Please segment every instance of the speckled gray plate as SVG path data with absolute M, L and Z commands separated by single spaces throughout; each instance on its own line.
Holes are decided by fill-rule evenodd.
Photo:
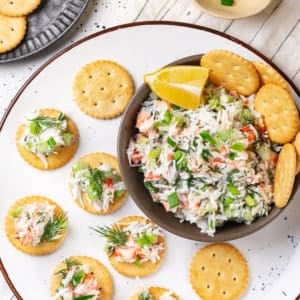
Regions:
M 28 16 L 27 33 L 21 44 L 16 48 L 6 53 L 0 54 L 0 63 L 15 61 L 36 53 L 46 48 L 66 33 L 75 23 L 84 10 L 89 0 L 42 0 L 42 2 L 38 8 L 38 9 Z

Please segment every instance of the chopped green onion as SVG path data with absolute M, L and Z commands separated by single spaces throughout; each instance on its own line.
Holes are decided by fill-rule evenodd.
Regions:
M 182 127 L 184 126 L 185 122 L 185 118 L 181 115 L 175 115 L 173 118 L 173 119 L 176 123 L 177 127 L 183 128 Z
M 163 116 L 163 122 L 167 125 L 169 125 L 171 121 L 172 117 L 172 115 L 170 111 L 166 111 Z
M 181 150 L 177 150 L 174 154 L 174 158 L 176 162 L 177 161 L 183 156 L 183 152 Z
M 52 137 L 51 137 L 47 140 L 47 144 L 52 148 L 54 148 L 56 145 L 57 144 L 54 138 Z
M 240 193 L 238 189 L 237 189 L 233 183 L 230 183 L 227 187 L 228 191 L 233 195 L 239 195 Z
M 241 121 L 243 125 L 245 125 L 252 124 L 255 119 L 255 117 L 251 111 L 247 108 L 244 108 L 242 111 L 241 117 Z
M 221 4 L 225 6 L 232 6 L 233 4 L 233 0 L 221 0 Z
M 247 206 L 252 207 L 256 206 L 257 204 L 257 203 L 254 198 L 250 195 L 248 195 L 250 194 L 246 195 L 244 199 L 247 205 Z
M 244 151 L 246 148 L 245 144 L 238 142 L 234 143 L 234 144 L 230 146 L 230 149 L 235 151 L 240 152 Z
M 227 103 L 231 103 L 235 102 L 235 97 L 231 95 L 228 95 L 228 98 Z
M 230 207 L 228 206 L 235 201 L 235 199 L 231 197 L 226 197 L 224 200 L 223 204 L 224 208 Z
M 150 246 L 151 246 L 155 243 L 156 239 L 155 235 L 151 233 L 149 234 L 144 233 L 136 239 L 137 244 L 141 247 Z
M 81 270 L 76 273 L 74 275 L 71 280 L 71 284 L 74 288 L 75 287 L 79 284 L 80 284 L 82 280 L 83 280 L 85 276 L 85 272 L 82 270 Z
M 31 134 L 36 135 L 38 135 L 40 133 L 41 129 L 41 125 L 37 122 L 31 121 L 29 128 Z
M 167 196 L 167 200 L 170 207 L 171 208 L 173 208 L 179 205 L 179 200 L 176 192 L 174 192 L 172 193 Z
M 87 295 L 76 297 L 75 296 L 74 300 L 88 300 L 93 298 L 94 297 L 96 296 L 93 294 L 94 295 L 90 294 L 92 295 Z
M 176 143 L 172 138 L 168 137 L 167 138 L 167 142 L 171 147 L 175 147 L 176 145 Z
M 210 152 L 208 151 L 210 150 L 204 149 L 203 148 L 201 155 L 201 156 L 203 159 L 204 160 L 207 162 L 209 162 L 209 157 L 211 157 L 212 156 Z
M 229 157 L 230 160 L 234 160 L 236 156 L 236 153 L 234 152 L 230 152 L 228 157 Z
M 65 116 L 64 113 L 60 112 L 57 118 L 59 121 L 60 121 L 64 120 Z
M 114 192 L 114 199 L 118 199 L 119 198 L 125 194 L 125 190 L 117 190 L 115 191 Z
M 157 148 L 151 149 L 149 153 L 149 158 L 155 159 L 158 158 L 161 152 L 161 148 L 159 147 Z
M 74 135 L 70 132 L 67 132 L 63 134 L 63 139 L 66 146 L 70 146 L 72 143 L 74 139 Z
M 158 128 L 160 127 L 164 124 L 163 123 L 162 121 L 156 121 L 153 126 L 155 130 L 156 129 L 160 129 Z
M 141 264 L 141 259 L 137 257 L 134 263 L 135 263 L 136 266 L 141 267 L 142 263 Z
M 200 135 L 204 141 L 208 142 L 214 146 L 216 145 L 216 141 L 215 140 L 210 134 L 207 130 L 200 132 Z
M 23 207 L 18 207 L 17 209 L 13 211 L 12 216 L 13 218 L 17 218 L 22 213 L 23 209 Z
M 151 192 L 154 192 L 155 193 L 159 191 L 159 189 L 154 186 L 152 182 L 148 181 L 146 182 L 144 182 L 145 187 Z

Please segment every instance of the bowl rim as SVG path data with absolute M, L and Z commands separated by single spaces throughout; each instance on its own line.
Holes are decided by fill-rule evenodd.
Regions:
M 227 222 L 223 227 L 218 227 L 216 232 L 213 237 L 207 235 L 201 232 L 197 226 L 186 221 L 181 222 L 180 219 L 175 217 L 173 213 L 165 211 L 166 216 L 171 215 L 180 224 L 188 224 L 191 228 L 193 227 L 198 229 L 198 234 L 196 234 L 192 231 L 179 231 L 166 222 L 154 213 L 152 209 L 146 208 L 143 200 L 148 196 L 151 200 L 153 208 L 157 209 L 156 205 L 163 206 L 159 203 L 155 203 L 146 187 L 141 188 L 147 193 L 142 201 L 135 188 L 136 182 L 133 183 L 128 177 L 128 173 L 131 169 L 138 173 L 137 168 L 130 167 L 126 153 L 128 142 L 125 149 L 123 134 L 125 130 L 129 129 L 127 125 L 129 119 L 129 113 L 133 111 L 132 116 L 137 115 L 137 108 L 140 108 L 140 104 L 146 99 L 150 92 L 150 88 L 144 82 L 137 90 L 133 96 L 126 110 L 123 115 L 119 128 L 117 140 L 117 154 L 119 165 L 121 175 L 130 196 L 142 212 L 155 223 L 165 230 L 178 236 L 192 240 L 204 242 L 221 242 L 228 241 L 244 237 L 253 233 L 263 228 L 281 214 L 293 199 L 296 189 L 297 184 L 294 184 L 293 192 L 287 205 L 282 208 L 277 208 L 273 203 L 272 207 L 267 216 L 265 216 L 258 218 L 248 225 L 243 223 L 231 222 Z M 197 61 L 198 65 L 203 54 L 197 54 L 178 59 L 164 66 L 181 65 L 189 64 L 194 66 Z M 222 232 L 222 228 L 232 228 L 240 229 L 233 232 Z

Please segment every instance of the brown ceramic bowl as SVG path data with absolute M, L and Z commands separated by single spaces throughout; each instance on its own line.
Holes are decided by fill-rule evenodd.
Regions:
M 125 113 L 120 125 L 118 136 L 118 143 L 117 147 L 120 170 L 124 181 L 130 195 L 137 205 L 144 213 L 150 219 L 164 229 L 174 234 L 188 239 L 207 242 L 227 241 L 239 238 L 245 236 L 258 230 L 265 226 L 279 215 L 283 209 L 273 207 L 268 216 L 263 217 L 256 220 L 249 225 L 240 223 L 230 222 L 226 223 L 223 227 L 217 227 L 214 237 L 211 237 L 206 234 L 200 232 L 200 229 L 194 224 L 187 222 L 180 223 L 180 220 L 174 216 L 172 212 L 166 212 L 162 204 L 154 202 L 149 192 L 143 183 L 144 175 L 137 170 L 137 168 L 130 167 L 126 152 L 130 139 L 137 131 L 135 127 L 137 114 L 143 101 L 146 100 L 151 90 L 144 83 L 137 91 L 133 97 Z M 169 65 L 199 65 L 201 55 L 194 55 L 178 60 Z

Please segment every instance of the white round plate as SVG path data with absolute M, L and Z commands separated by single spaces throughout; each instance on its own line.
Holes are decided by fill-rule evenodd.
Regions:
M 137 87 L 141 84 L 143 75 L 181 57 L 203 53 L 212 49 L 229 49 L 249 59 L 264 61 L 264 57 L 241 42 L 209 29 L 183 23 L 165 22 L 145 22 L 120 26 L 97 33 L 76 43 L 57 55 L 39 69 L 25 84 L 16 96 L 1 124 L 0 145 L 1 149 L 0 162 L 1 169 L 0 250 L 4 274 L 17 295 L 26 300 L 42 300 L 49 299 L 49 279 L 53 269 L 63 258 L 73 255 L 87 255 L 97 258 L 108 267 L 112 274 L 115 287 L 114 299 L 125 300 L 138 286 L 146 284 L 165 286 L 173 290 L 184 299 L 198 299 L 189 283 L 189 263 L 194 253 L 205 244 L 184 239 L 166 232 L 167 254 L 164 262 L 158 272 L 147 278 L 138 280 L 124 277 L 119 274 L 111 267 L 103 249 L 106 241 L 90 231 L 89 226 L 108 225 L 120 218 L 129 215 L 138 215 L 142 214 L 130 198 L 120 210 L 110 216 L 95 216 L 87 213 L 72 202 L 68 187 L 68 178 L 71 166 L 80 157 L 90 152 L 103 151 L 116 155 L 116 146 L 119 118 L 112 120 L 97 120 L 83 114 L 74 102 L 72 94 L 72 84 L 75 74 L 84 64 L 97 59 L 113 60 L 121 64 L 131 73 Z M 294 299 L 300 291 L 300 287 L 296 278 L 300 278 L 300 251 L 298 245 L 300 238 L 299 209 L 300 204 L 296 201 L 292 201 L 285 211 L 274 221 L 261 230 L 246 237 L 232 242 L 245 256 L 249 265 L 250 275 L 249 286 L 243 299 Z M 57 108 L 63 111 L 75 121 L 79 129 L 81 139 L 78 151 L 70 163 L 56 171 L 39 171 L 26 164 L 18 154 L 15 144 L 15 131 L 25 115 L 41 107 Z M 62 247 L 52 254 L 41 257 L 28 256 L 16 250 L 8 241 L 5 235 L 3 226 L 6 213 L 12 203 L 25 195 L 43 195 L 56 201 L 68 212 L 70 228 L 69 233 Z M 294 89 L 295 100 L 299 102 L 299 92 Z

